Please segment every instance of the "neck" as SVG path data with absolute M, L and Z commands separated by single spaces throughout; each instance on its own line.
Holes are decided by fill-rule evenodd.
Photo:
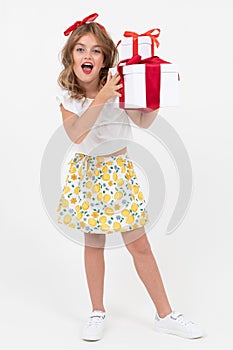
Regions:
M 84 88 L 86 92 L 86 96 L 89 98 L 95 98 L 98 92 L 99 92 L 99 88 L 98 85 L 99 81 L 97 80 L 95 81 L 94 81 L 86 83 L 81 83 L 80 85 Z

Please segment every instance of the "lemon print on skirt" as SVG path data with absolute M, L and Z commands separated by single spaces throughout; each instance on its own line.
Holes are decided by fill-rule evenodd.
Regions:
M 145 225 L 149 220 L 145 199 L 139 185 L 137 177 L 135 173 L 133 163 L 130 159 L 127 153 L 123 155 L 103 157 L 101 156 L 90 156 L 80 153 L 76 153 L 68 163 L 70 165 L 62 191 L 57 208 L 58 218 L 58 223 L 83 232 L 97 234 L 112 234 L 116 232 L 123 232 L 130 231 Z

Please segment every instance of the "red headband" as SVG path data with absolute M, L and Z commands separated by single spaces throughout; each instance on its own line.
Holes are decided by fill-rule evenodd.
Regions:
M 67 36 L 72 32 L 78 27 L 79 27 L 84 24 L 88 22 L 91 22 L 95 20 L 98 16 L 98 15 L 99 14 L 95 13 L 93 14 L 92 14 L 86 17 L 81 21 L 77 21 L 71 26 L 64 31 L 64 35 Z M 106 32 L 105 28 L 100 24 L 98 23 L 96 23 L 102 30 Z

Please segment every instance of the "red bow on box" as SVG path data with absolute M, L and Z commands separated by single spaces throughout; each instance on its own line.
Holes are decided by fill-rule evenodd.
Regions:
M 121 93 L 121 97 L 119 99 L 120 107 L 124 109 L 125 107 L 125 96 L 124 83 L 123 72 L 124 62 L 126 66 L 127 65 L 142 64 L 146 64 L 146 77 L 145 82 L 146 80 L 147 102 L 147 108 L 136 108 L 146 113 L 151 112 L 151 110 L 155 110 L 160 107 L 160 81 L 161 77 L 160 64 L 164 63 L 169 64 L 171 63 L 162 59 L 157 56 L 150 57 L 142 60 L 140 55 L 136 55 L 131 58 L 123 60 L 118 63 L 117 68 L 121 78 L 121 82 L 124 86 L 118 91 Z
M 149 36 L 151 39 L 151 56 L 154 56 L 154 43 L 158 49 L 159 45 L 159 41 L 156 39 L 159 37 L 160 33 L 160 29 L 156 28 L 153 29 L 149 30 L 146 32 L 141 34 L 137 34 L 136 32 L 129 31 L 125 31 L 124 34 L 125 37 L 132 37 L 133 39 L 133 54 L 132 56 L 138 55 L 138 37 L 145 36 Z M 151 34 L 156 30 L 157 30 L 157 34 Z M 117 46 L 119 45 L 121 41 L 119 41 L 117 45 Z
M 88 22 L 91 22 L 95 20 L 98 16 L 98 15 L 99 14 L 96 13 L 92 14 L 86 17 L 82 20 L 81 21 L 77 21 L 71 26 L 64 31 L 64 35 L 67 36 L 72 32 L 78 27 L 79 27 L 84 24 Z M 104 31 L 106 31 L 104 27 L 98 23 L 96 24 Z

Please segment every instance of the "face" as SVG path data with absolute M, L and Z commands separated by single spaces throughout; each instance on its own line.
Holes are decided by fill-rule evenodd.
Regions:
M 104 67 L 104 55 L 100 45 L 97 41 L 94 35 L 89 33 L 80 38 L 76 44 L 73 50 L 73 61 L 74 59 L 73 69 L 79 81 L 80 85 L 85 85 L 88 83 L 96 83 L 97 87 L 99 80 L 99 75 L 100 69 Z

